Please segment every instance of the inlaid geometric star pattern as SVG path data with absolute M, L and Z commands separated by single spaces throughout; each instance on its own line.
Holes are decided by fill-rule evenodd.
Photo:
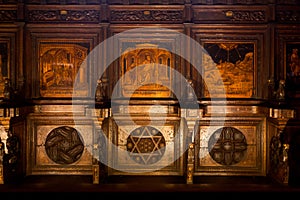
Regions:
M 147 126 L 143 126 L 145 127 L 140 127 L 131 132 L 127 139 L 127 151 L 128 151 L 131 158 L 136 162 L 140 164 L 151 164 L 155 163 L 161 159 L 165 151 L 165 146 L 166 146 L 164 137 L 163 137 L 162 133 L 153 127 Z

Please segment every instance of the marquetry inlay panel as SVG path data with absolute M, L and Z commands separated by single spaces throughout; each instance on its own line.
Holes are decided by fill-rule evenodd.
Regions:
M 232 127 L 225 127 L 219 129 L 215 131 L 209 139 L 208 143 L 209 153 L 213 160 L 222 165 L 233 165 L 240 162 L 245 156 L 245 155 L 247 151 L 247 142 L 245 137 L 243 133 L 237 129 Z
M 69 44 L 53 43 L 51 44 L 46 42 L 40 45 L 40 57 L 39 62 L 41 70 L 40 73 L 40 92 L 41 96 L 46 97 L 70 97 L 73 93 L 73 85 L 75 81 L 77 74 L 79 74 L 79 84 L 82 90 L 78 91 L 81 95 L 86 95 L 87 85 L 85 71 L 84 67 L 81 67 L 82 62 L 86 57 L 88 53 L 88 49 L 85 47 L 78 44 Z
M 131 158 L 136 162 L 142 164 L 151 164 L 155 163 L 160 160 L 163 155 L 164 155 L 166 143 L 164 137 L 160 131 L 153 127 L 149 126 L 143 126 L 145 127 L 140 127 L 131 132 L 127 139 L 127 151 L 128 151 Z
M 225 120 L 224 125 L 220 126 L 221 121 L 218 121 L 216 117 L 215 120 L 203 120 L 199 121 L 199 125 L 195 140 L 195 170 L 194 175 L 211 175 L 215 174 L 222 175 L 241 175 L 245 176 L 254 175 L 265 175 L 266 166 L 264 162 L 266 158 L 264 151 L 266 143 L 264 133 L 266 131 L 263 118 L 255 118 L 251 117 L 251 121 L 248 115 L 247 119 L 237 118 Z
M 49 133 L 46 139 L 45 146 L 46 152 L 50 159 L 56 163 L 59 164 L 70 164 L 75 162 L 80 159 L 84 149 L 84 145 L 79 132 L 75 129 L 71 127 L 66 126 L 62 126 L 54 129 Z
M 171 69 L 174 67 L 174 61 L 173 57 L 170 52 L 166 49 L 160 48 L 155 44 L 142 43 L 144 44 L 138 44 L 134 47 L 127 48 L 124 54 L 121 58 L 122 62 L 122 95 L 125 97 L 137 97 L 150 98 L 157 97 L 155 98 L 167 97 L 171 97 L 171 92 L 169 88 L 172 88 L 172 77 L 173 73 Z
M 255 57 L 255 47 L 254 43 L 226 42 L 223 43 L 207 42 L 204 45 L 204 47 L 215 63 L 213 64 L 209 62 L 204 62 L 205 67 L 204 78 L 208 86 L 205 89 L 205 96 L 223 96 L 222 91 L 223 87 L 226 93 L 226 97 L 239 98 L 250 98 L 253 94 L 254 85 Z M 222 75 L 218 78 L 219 73 Z M 216 66 L 216 69 L 213 68 Z

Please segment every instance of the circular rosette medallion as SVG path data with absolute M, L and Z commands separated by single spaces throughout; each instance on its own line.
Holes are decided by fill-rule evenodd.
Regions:
M 46 152 L 49 158 L 53 161 L 58 164 L 71 164 L 75 162 L 80 158 L 82 154 L 84 149 L 84 145 L 80 134 L 77 130 L 71 127 L 65 126 L 61 127 L 59 127 L 54 129 L 48 134 L 45 142 L 45 146 Z
M 146 165 L 147 164 L 153 164 L 159 161 L 162 157 L 164 155 L 165 149 L 166 144 L 165 139 L 161 132 L 153 127 L 149 126 L 143 126 L 145 127 L 140 127 L 131 132 L 127 139 L 127 150 L 128 152 L 130 157 L 137 163 Z
M 245 137 L 243 133 L 237 129 L 232 127 L 224 127 L 217 130 L 213 133 L 209 139 L 208 143 L 209 153 L 212 159 L 218 163 L 222 165 L 232 165 L 238 163 L 245 157 L 247 149 L 247 142 Z

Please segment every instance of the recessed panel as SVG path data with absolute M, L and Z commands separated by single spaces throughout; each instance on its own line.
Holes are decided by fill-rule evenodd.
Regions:
M 196 138 L 195 167 L 195 175 L 247 175 L 264 175 L 265 171 L 265 155 L 263 150 L 264 148 L 264 134 L 263 123 L 260 121 L 252 122 L 254 121 L 242 121 L 238 120 L 237 124 L 225 122 L 224 126 L 210 125 L 212 126 L 206 125 L 207 121 L 203 121 L 199 128 Z

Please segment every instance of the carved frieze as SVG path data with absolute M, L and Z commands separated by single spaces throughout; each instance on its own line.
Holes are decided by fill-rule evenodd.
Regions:
M 123 4 L 141 4 L 145 5 L 154 4 L 164 4 L 162 5 L 171 4 L 184 4 L 185 1 L 183 0 L 107 0 L 107 3 L 111 5 L 116 4 L 114 5 Z
M 193 19 L 195 23 L 199 23 L 205 21 L 231 23 L 264 23 L 268 21 L 268 20 L 272 18 L 271 13 L 268 7 L 262 6 L 258 6 L 251 9 L 248 9 L 244 7 L 236 6 L 230 6 L 232 7 L 224 6 L 198 6 L 196 5 L 192 7 L 193 9 Z
M 27 18 L 28 16 L 28 21 L 33 22 L 97 22 L 99 21 L 100 11 L 98 10 L 29 10 L 28 13 Z
M 99 4 L 99 1 L 97 0 L 63 0 L 65 1 L 57 0 L 27 0 L 26 2 L 29 4 L 51 4 L 60 5 L 58 4 L 62 5 L 69 4 L 75 5 L 80 4 L 80 5 L 91 4 Z
M 0 20 L 1 22 L 5 22 L 16 21 L 17 19 L 17 11 L 15 10 L 0 10 Z
M 299 23 L 300 19 L 300 14 L 299 10 L 278 10 L 276 14 L 276 15 L 278 22 L 286 22 L 295 23 Z
M 224 21 L 239 22 L 263 22 L 266 20 L 266 16 L 265 11 L 249 11 L 237 10 L 233 11 L 229 10 L 225 10 L 220 13 L 220 20 Z M 197 21 L 201 21 L 205 20 L 204 13 L 196 12 L 194 15 L 194 19 Z
M 229 16 L 231 21 L 243 21 L 243 22 L 247 21 L 256 22 L 256 21 L 261 22 L 265 20 L 265 12 L 263 11 L 233 11 L 232 13 L 232 17 Z
M 173 22 L 177 23 L 181 23 L 183 20 L 183 10 L 164 10 L 151 9 L 147 10 L 112 10 L 110 14 L 110 18 L 111 22 L 124 22 L 128 23 L 143 22 L 157 22 L 164 23 L 162 22 L 168 23 Z
M 209 5 L 214 4 L 222 4 L 226 5 L 231 4 L 259 4 L 257 3 L 262 4 L 267 4 L 268 2 L 269 1 L 261 0 L 237 0 L 233 1 L 227 0 L 193 0 L 192 3 L 195 4 L 205 4 Z M 236 3 L 233 3 L 234 2 Z

